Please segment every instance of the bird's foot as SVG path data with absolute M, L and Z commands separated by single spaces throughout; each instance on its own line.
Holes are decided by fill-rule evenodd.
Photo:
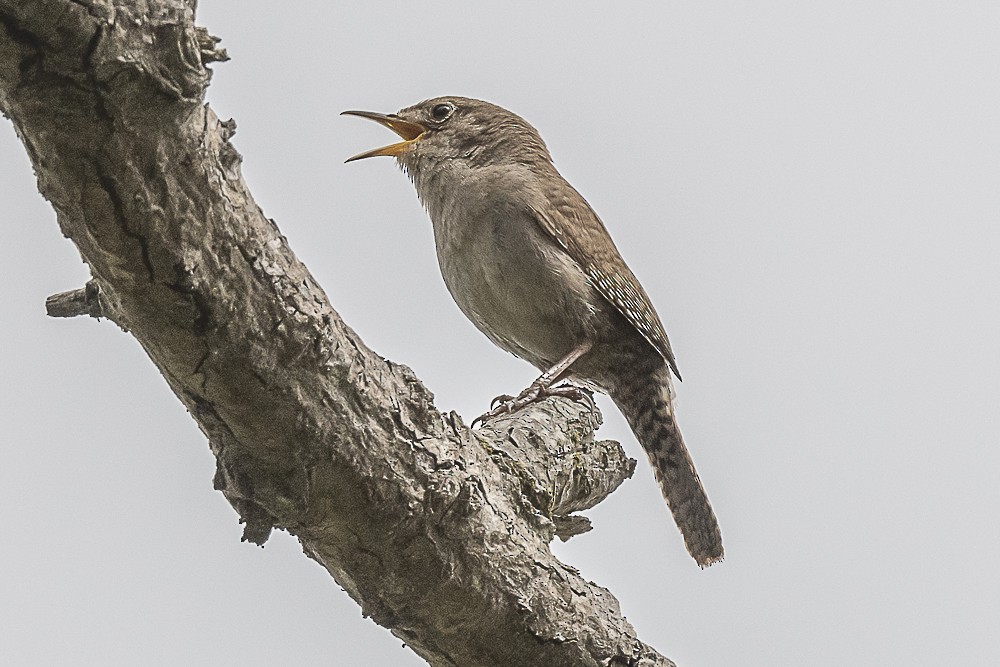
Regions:
M 533 403 L 551 396 L 556 396 L 568 398 L 572 400 L 586 402 L 591 411 L 597 409 L 591 393 L 582 388 L 568 383 L 552 386 L 546 386 L 533 383 L 516 397 L 508 395 L 500 395 L 491 401 L 491 409 L 473 420 L 470 428 L 476 428 L 477 424 L 483 425 L 498 416 L 515 412 Z
M 507 403 L 515 400 L 517 398 L 508 394 L 501 394 L 491 400 L 490 407 L 491 412 L 500 404 Z
M 549 396 L 561 396 L 577 402 L 581 402 L 585 403 L 591 412 L 597 411 L 597 407 L 591 391 L 582 387 L 567 383 L 547 388 L 542 398 Z

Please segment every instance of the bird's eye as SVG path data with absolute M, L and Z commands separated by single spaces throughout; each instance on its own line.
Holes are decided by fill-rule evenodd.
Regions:
M 431 111 L 431 114 L 434 119 L 438 121 L 444 121 L 452 114 L 455 108 L 453 105 L 447 103 L 443 103 L 434 106 Z

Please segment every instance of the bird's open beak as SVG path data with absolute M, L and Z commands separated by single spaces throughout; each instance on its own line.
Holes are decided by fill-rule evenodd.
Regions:
M 348 162 L 376 156 L 398 156 L 404 152 L 423 135 L 427 128 L 422 125 L 401 119 L 395 116 L 365 111 L 349 110 L 341 113 L 341 115 L 351 115 L 369 119 L 377 122 L 389 128 L 401 137 L 404 141 L 361 153 L 346 160 Z

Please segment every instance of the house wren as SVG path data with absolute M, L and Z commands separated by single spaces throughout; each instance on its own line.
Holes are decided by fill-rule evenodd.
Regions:
M 516 398 L 511 397 L 483 418 L 519 408 L 545 395 L 579 393 L 575 387 L 555 384 L 561 380 L 574 381 L 608 394 L 620 409 L 647 454 L 659 484 L 692 557 L 703 567 L 723 559 L 723 548 L 716 518 L 675 421 L 671 372 L 680 377 L 665 331 L 644 289 L 626 265 L 602 223 L 585 199 L 559 174 L 539 133 L 522 118 L 496 105 L 463 97 L 440 97 L 388 115 L 359 111 L 343 112 L 376 121 L 397 133 L 403 141 L 354 156 L 347 161 L 376 156 L 393 156 L 411 178 L 432 222 L 437 254 L 444 281 L 462 312 L 496 345 L 542 369 L 542 375 Z

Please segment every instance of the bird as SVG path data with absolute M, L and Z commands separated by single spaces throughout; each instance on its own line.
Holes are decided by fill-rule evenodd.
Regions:
M 663 325 L 647 294 L 622 257 L 600 218 L 580 193 L 561 176 L 540 133 L 522 117 L 495 104 L 467 97 L 446 96 L 429 99 L 391 114 L 351 110 L 342 113 L 375 121 L 396 133 L 402 141 L 354 155 L 346 162 L 391 155 L 411 180 L 432 224 L 437 257 L 445 284 L 461 311 L 496 345 L 535 366 L 543 373 L 517 397 L 499 396 L 500 404 L 477 421 L 485 421 L 550 395 L 580 396 L 578 385 L 607 394 L 623 414 L 648 457 L 656 479 L 692 558 L 703 568 L 724 559 L 720 527 L 675 419 L 675 393 L 671 376 L 681 377 Z

